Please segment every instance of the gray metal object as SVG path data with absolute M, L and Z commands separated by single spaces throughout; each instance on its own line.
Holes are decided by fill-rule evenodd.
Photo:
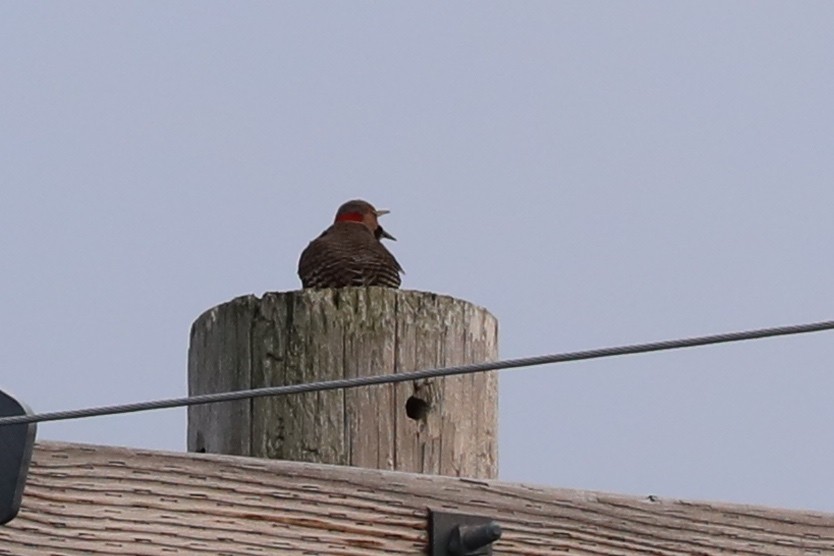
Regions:
M 20 507 L 35 438 L 37 425 L 33 423 L 0 426 L 0 525 L 7 523 L 16 517 Z M 32 413 L 27 406 L 10 395 L 0 389 L 0 416 L 32 415 Z
M 492 543 L 496 541 L 501 537 L 502 531 L 500 525 L 490 518 L 465 514 L 430 511 L 430 556 L 492 556 Z

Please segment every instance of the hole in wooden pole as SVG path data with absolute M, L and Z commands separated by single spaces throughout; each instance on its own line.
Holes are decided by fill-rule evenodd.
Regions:
M 406 403 L 406 413 L 408 417 L 415 420 L 419 420 L 425 418 L 430 408 L 429 403 L 421 399 L 414 396 L 410 396 Z
M 196 435 L 196 440 L 195 453 L 206 453 L 204 436 L 202 432 L 198 431 Z

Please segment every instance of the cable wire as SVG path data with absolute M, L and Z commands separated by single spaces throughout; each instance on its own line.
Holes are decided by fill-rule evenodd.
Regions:
M 772 337 L 802 334 L 834 329 L 834 321 L 824 321 L 815 323 L 767 328 L 679 339 L 578 351 L 448 367 L 372 376 L 364 376 L 309 383 L 260 388 L 116 405 L 24 415 L 0 417 L 0 426 L 6 425 L 36 423 L 129 413 L 152 410 L 249 399 L 260 397 L 275 396 L 405 382 L 414 380 L 534 366 L 678 349 Z

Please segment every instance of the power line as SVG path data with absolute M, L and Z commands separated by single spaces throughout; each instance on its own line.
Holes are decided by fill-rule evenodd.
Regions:
M 382 375 L 357 377 L 310 383 L 252 389 L 116 405 L 24 415 L 0 417 L 0 426 L 63 420 L 120 414 L 152 410 L 283 395 L 404 382 L 414 380 L 567 362 L 694 347 L 772 337 L 802 334 L 834 329 L 834 320 L 814 323 L 768 328 L 638 344 L 537 356 L 506 360 Z

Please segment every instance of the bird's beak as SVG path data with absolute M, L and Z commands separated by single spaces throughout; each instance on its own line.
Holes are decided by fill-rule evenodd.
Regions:
M 385 238 L 391 240 L 396 241 L 396 238 L 390 234 L 380 226 L 378 226 L 377 231 L 379 235 L 379 239 Z
M 391 212 L 389 211 L 391 210 L 383 209 L 377 209 L 376 211 L 375 209 L 375 214 L 377 217 L 385 215 Z

